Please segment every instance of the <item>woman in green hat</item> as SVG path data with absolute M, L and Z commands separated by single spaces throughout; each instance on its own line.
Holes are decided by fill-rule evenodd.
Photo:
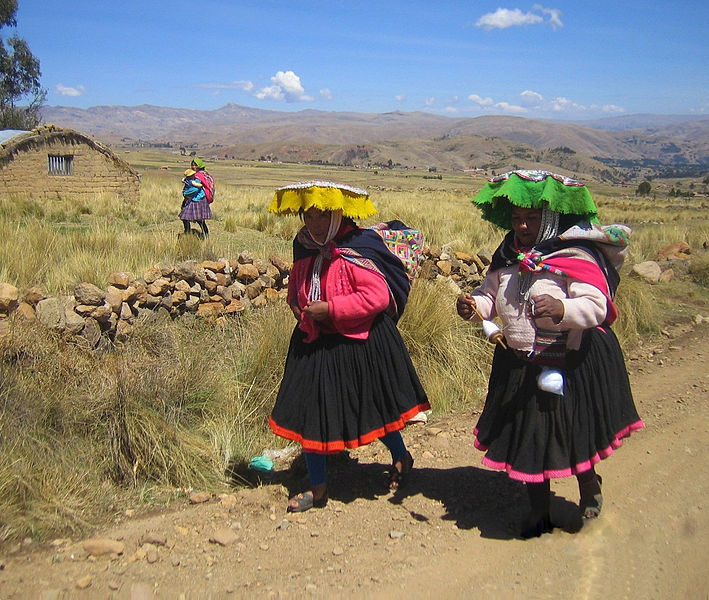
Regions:
M 205 240 L 209 235 L 209 229 L 206 221 L 212 218 L 211 204 L 214 196 L 214 179 L 206 170 L 206 166 L 203 160 L 196 156 L 191 162 L 191 170 L 194 171 L 194 176 L 199 182 L 201 187 L 205 193 L 200 195 L 195 201 L 187 201 L 183 202 L 179 216 L 183 223 L 185 234 L 192 233 L 191 222 L 196 222 L 200 228 L 200 237 Z
M 472 201 L 481 209 L 483 218 L 509 232 L 495 253 L 482 285 L 471 294 L 458 296 L 457 310 L 462 319 L 501 319 L 505 344 L 496 346 L 485 405 L 475 431 L 475 446 L 484 452 L 483 465 L 508 472 L 509 477 L 525 483 L 532 508 L 520 534 L 525 538 L 537 536 L 554 528 L 550 513 L 550 479 L 575 475 L 579 483 L 581 519 L 598 518 L 602 505 L 601 479 L 593 467 L 620 446 L 623 438 L 645 426 L 635 410 L 622 351 L 610 326 L 617 314 L 613 299 L 619 280 L 618 271 L 626 252 L 630 229 L 621 225 L 602 227 L 598 224 L 597 209 L 586 186 L 577 181 L 545 171 L 519 171 L 492 178 Z

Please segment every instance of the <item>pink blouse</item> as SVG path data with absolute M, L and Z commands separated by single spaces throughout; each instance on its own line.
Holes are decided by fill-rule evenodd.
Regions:
M 321 272 L 321 300 L 329 302 L 329 320 L 317 323 L 302 312 L 299 326 L 307 335 L 304 341 L 308 343 L 313 341 L 322 333 L 339 333 L 344 336 L 356 339 L 367 339 L 372 324 L 376 316 L 387 309 L 392 301 L 390 292 L 386 281 L 382 275 L 356 265 L 340 257 L 335 249 L 332 261 L 324 261 Z M 290 275 L 287 300 L 290 306 L 298 305 L 301 309 L 307 305 L 311 279 L 311 274 L 315 255 L 294 262 Z

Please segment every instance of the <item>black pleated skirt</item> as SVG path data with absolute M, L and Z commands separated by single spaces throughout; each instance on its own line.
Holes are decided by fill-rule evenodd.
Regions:
M 351 339 L 338 334 L 322 335 L 311 343 L 304 343 L 305 334 L 296 326 L 291 339 L 282 381 L 269 422 L 271 429 L 279 436 L 301 443 L 304 450 L 319 453 L 333 453 L 367 444 L 393 431 L 401 430 L 411 417 L 431 408 L 397 327 L 389 316 L 383 314 L 377 317 L 366 340 Z
M 567 353 L 566 366 L 560 369 L 564 376 L 564 395 L 560 396 L 539 390 L 536 382 L 541 366 L 519 358 L 513 351 L 496 347 L 485 405 L 475 431 L 475 447 L 486 452 L 482 462 L 489 467 L 506 471 L 512 479 L 536 483 L 549 479 L 565 477 L 586 471 L 620 447 L 623 438 L 644 426 L 635 408 L 622 352 L 615 335 L 609 327 L 605 325 L 585 331 L 580 350 Z

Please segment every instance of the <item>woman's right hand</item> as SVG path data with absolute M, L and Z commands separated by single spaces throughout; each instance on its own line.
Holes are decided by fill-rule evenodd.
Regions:
M 475 313 L 476 304 L 474 299 L 471 295 L 467 294 L 462 294 L 458 296 L 456 304 L 457 311 L 460 317 L 466 320 L 470 320 Z

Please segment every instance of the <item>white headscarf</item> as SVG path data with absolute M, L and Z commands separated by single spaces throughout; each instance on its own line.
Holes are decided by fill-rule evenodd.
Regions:
M 333 240 L 340 228 L 342 220 L 342 210 L 340 209 L 334 211 L 330 211 L 330 223 L 326 237 L 322 243 L 317 241 L 309 233 L 311 240 L 321 249 L 316 257 L 313 264 L 313 270 L 311 278 L 311 284 L 308 296 L 310 302 L 321 301 L 321 288 L 320 277 L 324 256 L 327 252 L 329 243 Z
M 555 237 L 559 234 L 558 230 L 559 226 L 560 217 L 559 213 L 548 208 L 547 203 L 542 207 L 540 228 L 536 239 L 534 245 L 538 244 Z M 518 288 L 520 299 L 525 302 L 529 300 L 529 291 L 533 281 L 533 272 L 526 271 L 518 277 L 519 288 Z

